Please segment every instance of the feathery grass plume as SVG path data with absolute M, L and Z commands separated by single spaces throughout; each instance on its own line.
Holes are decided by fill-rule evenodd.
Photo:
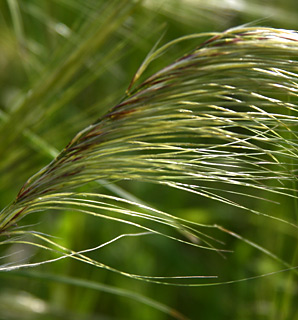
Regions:
M 14 226 L 26 215 L 49 209 L 61 210 L 65 208 L 132 225 L 145 230 L 145 234 L 154 233 L 210 250 L 221 251 L 212 245 L 213 239 L 201 228 L 223 228 L 198 224 L 124 199 L 103 194 L 75 192 L 75 188 L 96 180 L 104 179 L 111 182 L 122 180 L 134 180 L 158 184 L 190 192 L 257 214 L 297 227 L 294 221 L 287 221 L 283 218 L 281 206 L 278 213 L 259 212 L 246 201 L 250 198 L 274 200 L 275 195 L 296 197 L 294 184 L 297 179 L 297 148 L 298 34 L 293 31 L 259 27 L 243 27 L 228 30 L 222 33 L 194 34 L 177 39 L 150 53 L 137 72 L 131 83 L 123 100 L 102 117 L 76 135 L 59 155 L 49 164 L 29 179 L 19 192 L 14 202 L 3 209 L 0 215 L 0 231 L 2 235 L 10 235 L 18 238 L 5 239 L 2 243 L 26 243 L 61 253 L 65 257 L 70 257 L 101 267 L 120 272 L 91 259 L 83 254 L 88 251 L 75 252 L 56 244 L 49 238 L 33 231 L 20 230 Z M 149 65 L 176 44 L 188 40 L 200 43 L 194 50 L 177 59 L 154 74 L 144 77 Z M 159 282 L 164 279 L 121 273 L 139 279 Z M 279 258 L 250 241 L 249 243 L 274 258 Z M 31 235 L 31 241 L 22 238 L 26 233 Z M 174 233 L 163 227 L 169 227 L 179 232 Z M 187 235 L 186 240 L 178 235 L 182 233 Z M 199 238 L 202 242 L 195 242 L 194 238 Z

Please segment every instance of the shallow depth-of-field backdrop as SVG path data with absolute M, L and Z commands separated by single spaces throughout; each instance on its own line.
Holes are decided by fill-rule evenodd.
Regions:
M 229 189 L 228 198 L 254 211 L 249 212 L 237 205 L 177 189 L 136 179 L 117 179 L 117 175 L 108 181 L 109 175 L 105 173 L 103 179 L 79 187 L 75 191 L 101 193 L 142 203 L 179 217 L 212 226 L 206 232 L 221 242 L 210 240 L 211 244 L 229 252 L 202 249 L 158 235 L 150 234 L 126 236 L 88 254 L 92 259 L 126 273 L 162 277 L 187 276 L 218 276 L 216 278 L 170 279 L 161 281 L 188 284 L 209 284 L 217 282 L 234 282 L 210 286 L 179 286 L 153 283 L 158 279 L 139 280 L 89 263 L 67 258 L 33 267 L 0 272 L 0 320 L 42 319 L 124 319 L 268 319 L 283 320 L 298 319 L 298 277 L 294 271 L 277 272 L 298 265 L 297 232 L 298 211 L 295 197 L 296 183 L 294 178 L 284 183 L 284 187 L 292 196 L 287 197 L 258 190 L 250 198 L 239 194 L 236 184 Z M 294 30 L 298 28 L 298 4 L 296 0 L 211 0 L 110 1 L 96 0 L 0 0 L 0 211 L 12 202 L 27 179 L 53 160 L 77 133 L 101 117 L 122 99 L 136 72 L 149 53 L 168 42 L 184 35 L 205 32 L 219 32 L 245 24 Z M 53 207 L 27 216 L 11 227 L 17 230 L 34 230 L 47 235 L 62 246 L 78 251 L 96 247 L 121 235 L 146 232 L 131 225 L 96 217 L 71 210 L 57 210 Z M 38 262 L 56 258 L 55 253 L 25 244 L 21 234 L 11 237 L 4 233 L 0 240 L 0 265 L 3 271 L 17 262 L 21 264 Z M 205 41 L 209 37 L 194 39 L 176 44 L 149 65 L 143 80 Z M 190 233 L 181 229 L 178 233 L 180 238 L 201 245 Z M 292 154 L 296 153 L 295 126 L 291 126 L 293 132 L 285 133 L 285 137 L 294 142 Z M 297 103 L 297 95 L 277 97 L 286 102 Z M 291 224 L 265 217 L 253 212 L 261 212 L 290 222 Z M 171 236 L 177 235 L 162 225 L 159 230 Z M 128 119 L 132 114 L 115 115 L 116 120 Z M 95 213 L 110 215 L 109 211 L 97 209 Z M 291 160 L 294 173 L 297 164 L 294 155 Z M 218 69 L 218 77 L 224 78 L 224 70 Z M 154 222 L 147 221 L 146 226 L 154 228 Z M 218 190 L 219 196 L 226 197 L 225 192 Z M 104 171 L 108 172 L 109 163 L 105 163 Z M 256 82 L 255 91 L 263 84 Z M 128 209 L 134 210 L 133 205 L 127 204 Z M 217 188 L 226 188 L 224 183 Z M 285 63 L 290 63 L 285 56 Z

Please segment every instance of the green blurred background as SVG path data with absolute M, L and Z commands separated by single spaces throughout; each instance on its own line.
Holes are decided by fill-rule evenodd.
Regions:
M 69 0 L 0 0 L 0 7 L 0 134 L 0 182 L 0 209 L 12 201 L 20 188 L 27 179 L 50 161 L 57 150 L 61 150 L 77 132 L 93 122 L 121 99 L 134 74 L 148 53 L 158 41 L 162 44 L 183 35 L 192 33 L 220 31 L 246 23 L 281 28 L 298 29 L 298 3 L 294 0 L 273 1 L 221 0 L 204 1 L 200 0 L 121 1 Z M 0 273 L 0 319 L 172 319 L 170 315 L 147 303 L 138 300 L 145 296 L 178 311 L 190 319 L 298 319 L 297 303 L 298 295 L 297 277 L 288 271 L 252 280 L 215 286 L 189 287 L 166 286 L 135 280 L 70 259 L 59 261 L 29 270 Z M 218 282 L 242 279 L 276 271 L 285 268 L 246 243 L 221 232 L 214 231 L 214 236 L 225 243 L 225 248 L 234 252 L 224 254 L 226 259 L 215 253 L 197 249 L 161 237 L 149 235 L 143 237 L 122 239 L 92 254 L 100 261 L 127 272 L 151 275 L 219 275 Z M 245 213 L 236 208 L 183 192 L 138 182 L 120 181 L 117 185 L 154 207 L 197 222 L 220 225 L 260 244 L 292 265 L 298 265 L 297 234 L 290 228 L 268 219 Z M 131 227 L 70 212 L 46 212 L 27 219 L 26 224 L 36 224 L 40 231 L 59 237 L 63 245 L 78 250 L 95 246 L 123 233 L 137 231 Z M 296 203 L 287 199 L 273 199 L 282 203 L 279 207 L 269 202 L 245 200 L 254 209 L 270 213 L 280 209 L 282 218 L 297 221 Z M 70 74 L 48 88 L 46 84 L 72 53 L 81 47 L 89 36 L 89 41 L 79 57 L 66 70 Z M 0 250 L 2 257 L 18 252 L 18 259 L 26 259 L 38 253 L 42 259 L 43 254 L 17 244 Z M 151 74 L 188 50 L 180 45 L 152 65 Z M 114 192 L 95 184 L 91 184 L 86 190 Z M 13 112 L 27 99 L 30 103 L 20 113 Z M 136 296 L 129 296 L 122 289 L 132 291 Z M 112 288 L 99 285 L 113 286 L 115 292 L 104 292 Z M 31 91 L 41 93 L 32 99 Z M 200 283 L 211 283 L 210 279 L 202 279 Z M 77 278 L 89 281 L 77 283 Z M 189 49 L 197 44 L 189 43 Z

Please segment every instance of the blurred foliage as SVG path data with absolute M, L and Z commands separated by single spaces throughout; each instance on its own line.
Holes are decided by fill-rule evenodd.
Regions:
M 279 1 L 216 0 L 210 1 L 181 0 L 145 1 L 52 0 L 48 1 L 28 0 L 1 0 L 0 5 L 0 122 L 0 158 L 0 208 L 7 206 L 15 197 L 26 180 L 45 165 L 81 130 L 98 119 L 121 100 L 135 73 L 153 47 L 187 34 L 220 31 L 246 23 L 290 29 L 297 29 L 297 1 Z M 65 259 L 25 271 L 0 272 L 0 319 L 170 319 L 170 312 L 177 318 L 183 319 L 175 310 L 190 319 L 294 319 L 298 317 L 296 302 L 298 297 L 297 276 L 289 272 L 277 273 L 266 277 L 217 286 L 187 287 L 166 286 L 135 280 L 71 259 Z M 211 234 L 225 244 L 225 248 L 234 252 L 225 253 L 226 259 L 214 252 L 201 250 L 158 236 L 130 237 L 111 244 L 91 254 L 104 263 L 127 272 L 155 275 L 220 275 L 218 282 L 243 279 L 277 271 L 284 267 L 245 242 L 214 229 Z M 265 247 L 293 266 L 298 265 L 297 232 L 288 226 L 261 216 L 239 213 L 239 209 L 189 193 L 140 182 L 119 181 L 117 185 L 136 197 L 156 208 L 200 223 L 221 225 Z M 27 218 L 26 223 L 41 226 L 41 230 L 60 239 L 61 244 L 74 250 L 93 247 L 110 240 L 120 234 L 132 232 L 132 227 L 68 211 L 56 213 L 49 210 Z M 2 260 L 9 264 L 11 256 L 25 262 L 36 254 L 36 249 L 16 244 L 1 251 Z M 150 66 L 150 74 L 171 62 L 194 45 L 182 42 Z M 282 202 L 282 211 L 276 214 L 286 220 L 297 222 L 297 202 L 277 196 L 275 201 Z M 243 199 L 253 210 L 270 212 L 278 209 L 274 203 L 257 200 Z M 94 183 L 91 189 L 98 190 L 104 188 Z M 207 279 L 201 279 L 203 285 L 211 282 Z M 112 187 L 105 192 L 114 194 Z M 84 186 L 80 190 L 88 190 Z

